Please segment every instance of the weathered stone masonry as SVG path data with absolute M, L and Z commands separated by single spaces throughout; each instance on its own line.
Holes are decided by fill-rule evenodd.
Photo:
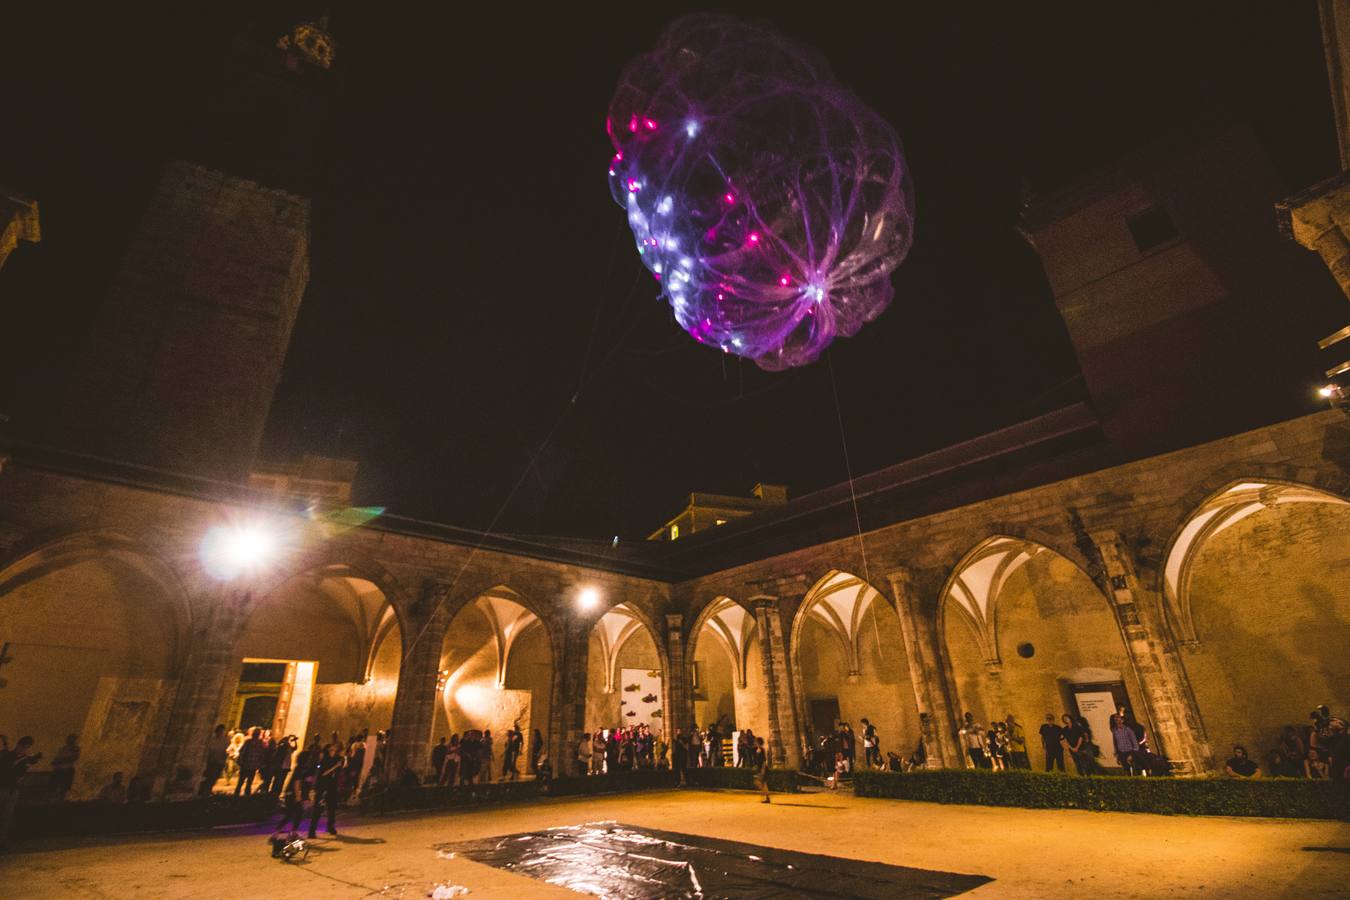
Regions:
M 1163 581 L 1168 551 L 1196 510 L 1230 486 L 1251 483 L 1306 486 L 1338 499 L 1350 497 L 1350 423 L 1337 413 L 1321 413 L 1208 444 L 894 522 L 863 534 L 864 565 L 857 536 L 804 546 L 693 577 L 626 557 L 519 542 L 470 540 L 461 533 L 401 533 L 395 523 L 331 534 L 295 518 L 296 537 L 283 563 L 263 581 L 221 584 L 200 571 L 196 550 L 202 534 L 221 520 L 260 513 L 247 497 L 214 495 L 201 486 L 134 483 L 134 479 L 69 471 L 16 449 L 0 471 L 0 639 L 11 639 L 24 593 L 50 574 L 81 562 L 117 557 L 151 573 L 166 599 L 165 615 L 180 621 L 185 644 L 157 707 L 145 715 L 137 766 L 155 775 L 162 790 L 199 771 L 203 744 L 238 679 L 238 639 L 250 615 L 289 578 L 335 572 L 374 585 L 394 612 L 402 642 L 391 726 L 391 764 L 425 768 L 435 720 L 441 647 L 456 613 L 495 586 L 507 586 L 538 615 L 554 660 L 547 743 L 557 771 L 570 771 L 586 721 L 587 639 L 604 608 L 582 613 L 574 600 L 581 586 L 596 586 L 608 607 L 624 602 L 653 634 L 665 670 L 665 723 L 671 728 L 693 725 L 692 636 L 687 629 L 718 598 L 730 598 L 753 613 L 763 682 L 770 754 L 775 765 L 796 765 L 807 728 L 805 692 L 791 643 L 816 585 L 831 571 L 868 572 L 873 586 L 898 617 L 900 642 L 918 720 L 912 734 L 894 736 L 893 747 L 924 736 L 931 765 L 960 766 L 964 759 L 955 732 L 962 708 L 943 625 L 947 593 L 969 549 L 994 536 L 1052 553 L 1072 564 L 1115 617 L 1131 676 L 1143 693 L 1134 700 L 1161 748 L 1184 773 L 1212 772 L 1225 749 L 1212 746 L 1187 668 L 1188 646 L 1176 639 L 1179 608 Z M 994 704 L 1012 701 L 998 694 L 996 666 L 982 677 Z M 1308 699 L 1345 703 L 1350 697 Z

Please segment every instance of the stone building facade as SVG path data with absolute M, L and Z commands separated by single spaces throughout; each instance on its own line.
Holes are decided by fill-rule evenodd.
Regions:
M 1263 749 L 1318 702 L 1344 709 L 1350 650 L 1350 527 L 1350 422 L 1328 411 L 1176 452 L 1031 484 L 971 502 L 961 477 L 909 496 L 913 514 L 854 533 L 766 552 L 753 517 L 676 543 L 644 543 L 620 557 L 576 542 L 555 545 L 384 520 L 353 528 L 210 482 L 147 482 L 143 470 L 81 467 L 77 461 L 15 447 L 0 470 L 0 678 L 0 722 L 50 748 L 70 732 L 88 749 L 76 791 L 91 794 L 113 770 L 154 774 L 163 790 L 181 789 L 200 768 L 205 737 L 230 712 L 244 660 L 311 661 L 318 667 L 306 718 L 309 733 L 388 727 L 394 765 L 425 769 L 434 738 L 470 727 L 537 727 L 561 771 L 569 769 L 582 732 L 620 722 L 620 672 L 647 669 L 660 675 L 660 728 L 706 725 L 717 713 L 768 738 L 776 763 L 794 765 L 823 712 L 877 723 L 887 749 L 907 750 L 923 736 L 935 765 L 964 765 L 955 729 L 965 710 L 986 721 L 1013 712 L 1026 727 L 1081 702 L 1078 694 L 1106 691 L 1128 703 L 1181 774 L 1213 773 L 1233 741 Z M 267 520 L 285 548 L 266 571 L 230 580 L 215 578 L 201 562 L 202 537 L 216 526 Z M 782 507 L 782 516 L 806 516 L 821 499 L 808 496 Z M 592 611 L 576 602 L 587 587 L 603 599 Z M 666 551 L 681 544 L 694 548 L 678 559 Z

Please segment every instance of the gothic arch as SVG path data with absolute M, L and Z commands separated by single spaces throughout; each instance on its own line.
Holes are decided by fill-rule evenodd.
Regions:
M 19 553 L 0 569 L 0 623 L 5 622 L 3 599 L 19 588 L 62 569 L 87 561 L 101 561 L 127 567 L 147 577 L 158 586 L 162 597 L 173 611 L 174 644 L 170 651 L 172 671 L 180 671 L 186 659 L 194 621 L 193 609 L 187 587 L 178 571 L 145 542 L 112 530 L 89 530 L 67 534 L 33 546 Z
M 939 595 L 937 633 L 944 636 L 949 606 L 954 607 L 961 619 L 969 628 L 987 664 L 996 666 L 1000 661 L 997 638 L 998 596 L 1007 580 L 1017 569 L 1041 552 L 1055 552 L 1038 543 L 1001 534 L 984 539 L 964 555 L 954 567 Z
M 670 704 L 672 676 L 667 649 L 662 631 L 641 604 L 626 600 L 613 603 L 595 617 L 586 628 L 588 656 L 592 640 L 598 638 L 603 666 L 603 684 L 591 684 L 588 676 L 586 716 L 592 718 L 599 713 L 592 706 L 599 707 L 601 698 L 592 696 L 592 692 L 598 690 L 607 695 L 615 691 L 621 653 L 630 640 L 644 628 L 651 641 L 661 676 L 660 708 L 663 721 L 659 730 L 665 731 L 665 716 L 674 715 Z
M 756 621 L 751 610 L 728 596 L 718 595 L 702 609 L 689 633 L 686 654 L 686 659 L 691 666 L 696 657 L 699 643 L 705 628 L 712 633 L 717 643 L 725 652 L 732 665 L 736 687 L 746 688 L 749 662 L 748 655 L 749 646 L 756 629 Z
M 1168 614 L 1180 642 L 1190 644 L 1198 643 L 1190 593 L 1192 565 L 1199 551 L 1207 541 L 1251 515 L 1278 505 L 1293 503 L 1318 503 L 1350 505 L 1350 500 L 1320 488 L 1294 482 L 1249 478 L 1231 480 L 1222 488 L 1212 492 L 1194 507 L 1175 529 L 1168 543 L 1161 574 L 1162 590 Z

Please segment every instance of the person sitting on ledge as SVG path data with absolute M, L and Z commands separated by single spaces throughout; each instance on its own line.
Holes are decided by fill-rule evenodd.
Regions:
M 127 786 L 123 783 L 124 773 L 119 771 L 113 774 L 111 782 L 103 787 L 98 797 L 99 801 L 121 804 L 127 803 L 128 799 Z
M 1225 770 L 1228 776 L 1238 778 L 1260 778 L 1260 768 L 1249 758 L 1245 747 L 1238 745 L 1233 747 L 1233 757 L 1228 760 L 1225 766 Z

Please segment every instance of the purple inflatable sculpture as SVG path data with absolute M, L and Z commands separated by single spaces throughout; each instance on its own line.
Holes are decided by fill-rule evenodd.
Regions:
M 812 363 L 836 336 L 851 336 L 885 309 L 894 295 L 890 275 L 908 253 L 913 237 L 913 191 L 897 134 L 885 120 L 837 82 L 821 54 L 767 29 L 724 16 L 698 15 L 677 20 L 665 30 L 654 50 L 629 64 L 611 101 L 607 126 L 616 151 L 609 168 L 612 195 L 625 209 L 644 263 L 661 285 L 678 323 L 698 341 L 750 359 L 768 371 Z

